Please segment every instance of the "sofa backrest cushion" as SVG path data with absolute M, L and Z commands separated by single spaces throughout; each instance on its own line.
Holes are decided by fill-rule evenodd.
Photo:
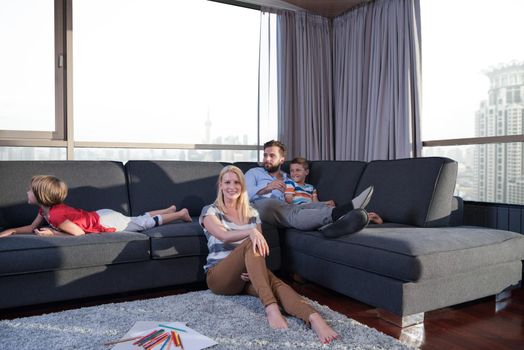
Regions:
M 131 211 L 133 215 L 140 215 L 147 211 L 164 208 L 174 204 L 180 209 L 187 208 L 192 216 L 198 216 L 204 206 L 214 202 L 216 198 L 218 176 L 225 164 L 217 162 L 182 161 L 127 161 L 126 166 L 128 176 Z
M 319 200 L 323 201 L 328 200 L 334 200 L 337 205 L 348 203 L 353 198 L 360 178 L 366 166 L 367 162 L 353 161 L 309 161 L 310 171 L 307 181 L 317 188 Z
M 33 175 L 54 175 L 67 183 L 69 189 L 65 204 L 91 211 L 106 208 L 116 210 L 129 216 L 129 203 L 124 165 L 120 162 L 106 161 L 0 161 L 0 173 L 2 178 L 0 182 L 0 228 L 17 227 L 30 224 L 36 216 L 38 208 L 36 206 L 27 204 L 27 192 L 30 186 L 30 181 Z
M 422 227 L 429 227 L 448 226 L 450 218 L 453 194 L 457 173 L 457 163 L 451 159 L 440 157 L 419 158 L 379 161 L 371 161 L 366 167 L 358 184 L 357 193 L 359 193 L 370 185 L 374 185 L 374 193 L 369 204 L 366 209 L 378 213 L 385 221 Z
M 255 167 L 259 167 L 260 166 L 259 163 L 255 162 L 236 162 L 232 164 L 234 165 L 241 169 L 244 174 L 250 169 Z

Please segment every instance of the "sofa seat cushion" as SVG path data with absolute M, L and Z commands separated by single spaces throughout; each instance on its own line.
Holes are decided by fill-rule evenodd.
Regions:
M 189 223 L 183 222 L 172 223 L 152 228 L 142 233 L 150 237 L 151 245 L 151 257 L 154 259 L 164 259 L 191 256 L 207 256 L 208 252 L 207 248 L 206 239 L 200 226 L 196 218 L 193 218 L 193 222 Z
M 181 222 L 173 223 L 152 228 L 142 233 L 150 237 L 151 241 L 151 255 L 153 259 L 163 259 L 187 256 L 208 256 L 207 240 L 199 223 L 197 218 L 193 217 L 193 222 L 189 223 Z M 279 240 L 278 231 L 268 225 L 263 224 L 263 231 L 268 243 L 271 248 L 279 246 Z
M 424 228 L 400 226 L 383 227 L 374 224 L 360 232 L 335 239 L 326 239 L 317 231 L 306 232 L 292 229 L 286 230 L 285 243 L 287 249 L 294 250 L 304 254 L 404 281 L 416 282 L 474 270 L 487 266 L 524 259 L 524 235 L 507 231 L 475 227 Z
M 149 241 L 148 237 L 139 233 L 125 232 L 118 232 L 114 233 L 90 234 L 78 237 L 45 237 L 21 234 L 1 239 L 0 250 L 0 276 L 77 268 L 101 266 L 121 263 L 145 261 L 150 260 L 149 249 Z

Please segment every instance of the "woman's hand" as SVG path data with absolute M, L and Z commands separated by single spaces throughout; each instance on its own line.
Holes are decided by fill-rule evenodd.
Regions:
M 249 236 L 252 242 L 253 246 L 253 251 L 256 255 L 257 254 L 257 250 L 261 256 L 268 256 L 269 254 L 269 247 L 265 238 L 259 230 L 255 228 L 256 229 L 253 229 Z
M 242 281 L 243 280 L 244 282 L 248 282 L 250 281 L 249 276 L 250 275 L 246 272 L 247 273 L 241 273 L 240 277 Z

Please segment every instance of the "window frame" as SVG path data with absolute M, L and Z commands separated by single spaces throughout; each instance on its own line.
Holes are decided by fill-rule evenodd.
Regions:
M 477 145 L 494 143 L 501 144 L 509 143 L 524 142 L 524 134 L 515 134 L 517 135 L 494 136 L 479 137 L 467 138 L 447 139 L 431 140 L 422 142 L 423 146 L 424 147 L 455 146 L 472 145 Z

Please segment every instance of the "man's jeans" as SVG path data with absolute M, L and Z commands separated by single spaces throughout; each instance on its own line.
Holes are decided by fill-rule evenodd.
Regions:
M 258 210 L 260 217 L 262 221 L 277 227 L 288 228 L 295 228 L 306 231 L 309 230 L 315 230 L 324 225 L 332 223 L 332 218 L 331 214 L 333 209 L 322 203 L 317 202 L 299 205 L 287 203 L 277 199 L 268 198 L 257 200 L 251 203 L 254 208 Z

